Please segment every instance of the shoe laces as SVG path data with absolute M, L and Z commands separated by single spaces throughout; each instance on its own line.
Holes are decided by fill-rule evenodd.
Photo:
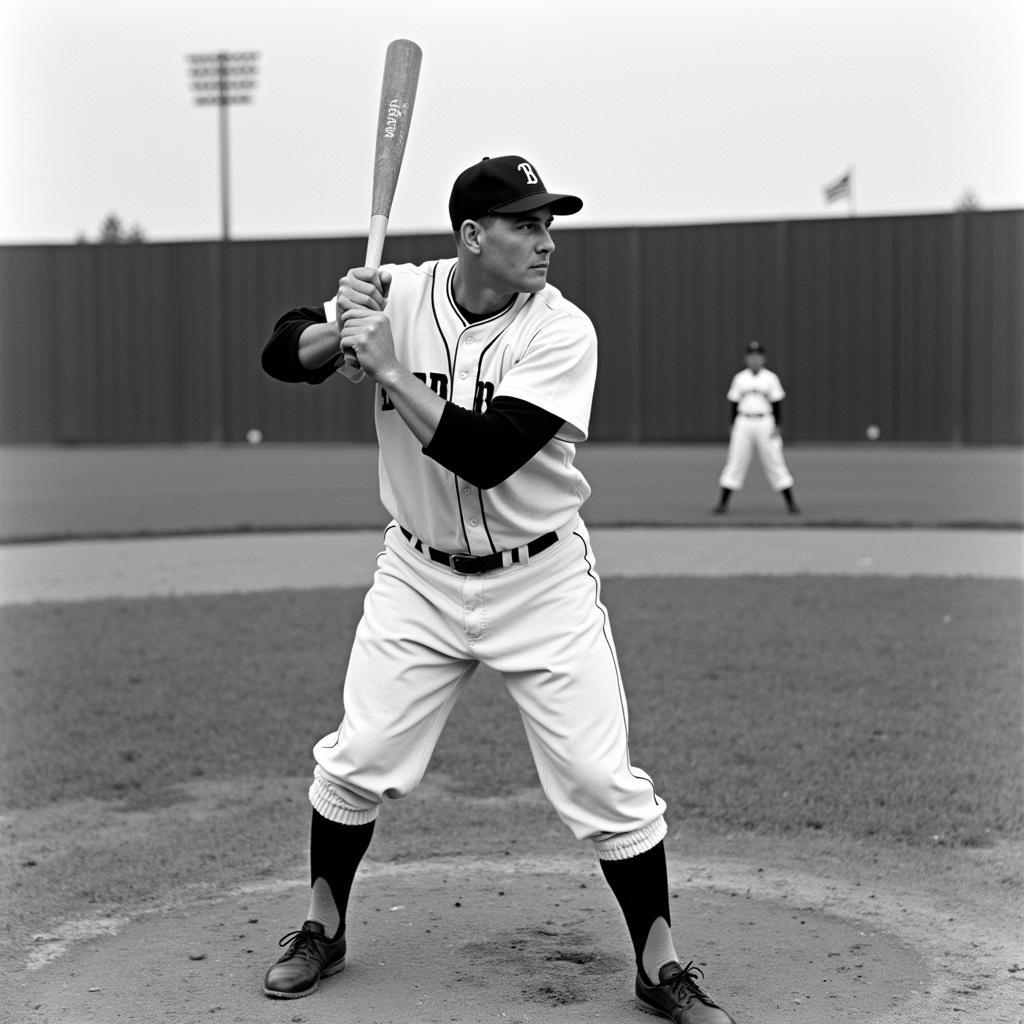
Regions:
M 691 1003 L 694 997 L 709 1006 L 715 1005 L 698 985 L 698 978 L 702 980 L 704 976 L 700 968 L 695 966 L 692 960 L 682 969 L 680 973 L 663 984 L 674 997 L 683 1003 L 685 997 L 686 1004 Z
M 326 960 L 325 949 L 326 939 L 307 929 L 300 929 L 288 933 L 279 940 L 279 947 L 290 946 L 280 960 L 282 961 L 302 956 L 308 961 L 317 961 L 322 965 Z

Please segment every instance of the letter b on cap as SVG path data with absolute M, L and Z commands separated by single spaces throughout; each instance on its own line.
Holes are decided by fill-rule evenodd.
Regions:
M 517 165 L 517 169 L 521 171 L 525 175 L 527 183 L 531 185 L 537 184 L 539 180 L 533 168 L 529 163 L 525 161 Z

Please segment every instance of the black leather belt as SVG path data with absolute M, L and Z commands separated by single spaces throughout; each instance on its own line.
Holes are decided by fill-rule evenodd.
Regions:
M 412 536 L 411 532 L 400 526 L 401 532 L 418 551 L 425 552 L 433 560 L 461 574 L 473 575 L 491 571 L 505 566 L 502 552 L 478 556 L 459 553 L 448 553 L 428 546 Z M 528 557 L 539 554 L 557 542 L 559 536 L 554 532 L 550 532 L 531 541 L 521 548 L 511 549 L 509 553 L 512 564 L 520 563 L 521 559 L 520 553 L 524 547 Z
M 769 415 L 768 413 L 740 413 L 739 415 L 745 418 L 763 418 Z

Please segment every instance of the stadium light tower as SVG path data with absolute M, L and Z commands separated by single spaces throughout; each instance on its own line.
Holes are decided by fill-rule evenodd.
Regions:
M 230 238 L 230 163 L 228 129 L 228 108 L 232 105 L 251 102 L 251 92 L 255 88 L 258 71 L 259 52 L 231 52 L 222 51 L 214 53 L 191 54 L 187 57 L 193 88 L 197 93 L 195 101 L 198 106 L 216 105 L 219 109 L 221 213 L 222 217 L 222 239 L 226 241 Z

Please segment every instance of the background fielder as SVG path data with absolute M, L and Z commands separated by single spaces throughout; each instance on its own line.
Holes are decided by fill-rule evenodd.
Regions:
M 733 377 L 727 395 L 731 408 L 731 433 L 726 462 L 719 480 L 721 490 L 718 504 L 711 510 L 717 514 L 725 513 L 732 493 L 742 488 L 753 456 L 756 450 L 770 487 L 783 495 L 789 513 L 800 513 L 793 492 L 794 480 L 784 460 L 781 431 L 782 407 L 785 392 L 777 375 L 766 367 L 766 351 L 756 339 L 747 345 L 744 369 Z
M 629 761 L 627 705 L 589 537 L 579 511 L 591 488 L 574 464 L 575 444 L 586 439 L 596 374 L 597 338 L 589 318 L 546 282 L 554 245 L 549 231 L 554 215 L 573 214 L 583 206 L 578 197 L 547 192 L 533 164 L 517 155 L 484 160 L 458 175 L 448 205 L 459 256 L 423 264 L 351 269 L 340 281 L 337 296 L 323 307 L 294 310 L 281 318 L 264 350 L 263 367 L 278 379 L 319 383 L 334 376 L 339 350 L 374 383 L 382 503 L 393 517 L 350 652 L 341 725 L 315 745 L 310 852 L 311 899 L 304 924 L 281 940 L 288 950 L 264 977 L 266 995 L 287 998 L 307 995 L 345 963 L 345 914 L 353 879 L 385 801 L 405 796 L 418 785 L 458 693 L 480 663 L 498 670 L 518 707 L 543 790 L 572 835 L 593 842 L 604 875 L 623 911 L 637 962 L 635 993 L 643 1006 L 680 1024 L 730 1024 L 732 1019 L 698 987 L 699 970 L 681 964 L 672 943 L 665 847 L 665 804 L 648 775 Z

